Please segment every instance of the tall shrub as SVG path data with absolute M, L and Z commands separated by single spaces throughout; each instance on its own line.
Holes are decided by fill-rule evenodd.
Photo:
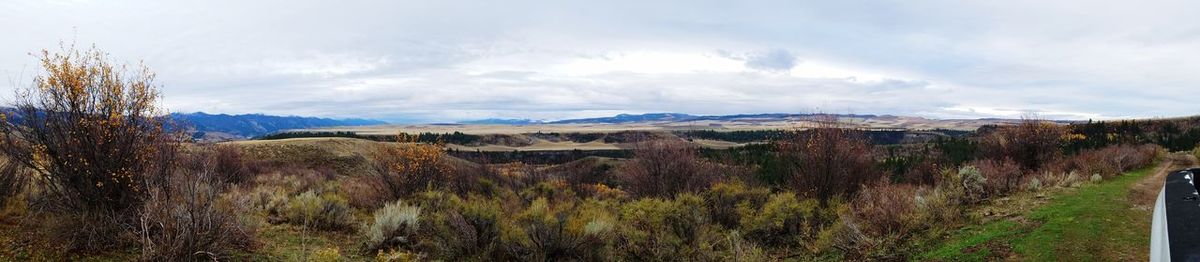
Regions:
M 209 168 L 198 170 L 183 170 L 175 174 L 163 184 L 153 185 L 149 190 L 148 197 L 141 210 L 138 227 L 139 239 L 142 249 L 142 258 L 148 261 L 218 259 L 226 257 L 230 251 L 251 249 L 254 244 L 253 229 L 241 223 L 236 216 L 230 204 L 219 198 L 221 187 L 214 171 Z
M 983 157 L 1001 161 L 1005 159 L 1009 159 L 1015 162 L 1025 171 L 1032 171 L 1037 170 L 1044 164 L 1052 161 L 1062 156 L 1063 139 L 1067 135 L 1066 128 L 1052 122 L 1031 118 L 1026 118 L 1016 125 L 996 127 L 990 130 L 984 131 L 980 138 L 979 149 Z
M 376 172 L 371 182 L 389 201 L 432 188 L 441 188 L 453 181 L 450 176 L 452 169 L 445 161 L 445 151 L 438 145 L 417 142 L 417 137 L 402 133 L 397 136 L 398 145 L 379 146 L 373 155 Z
M 136 210 L 147 196 L 147 184 L 167 177 L 179 142 L 165 129 L 164 112 L 157 107 L 158 92 L 153 73 L 143 65 L 131 69 L 113 64 L 106 53 L 94 48 L 84 51 L 65 46 L 57 53 L 43 51 L 37 55 L 44 71 L 34 79 L 32 85 L 19 91 L 12 105 L 14 114 L 0 119 L 0 153 L 30 172 L 29 178 L 46 197 L 50 208 L 67 214 L 56 224 L 71 248 L 99 248 L 121 243 L 115 238 L 135 221 Z
M 822 207 L 827 206 L 829 200 L 839 195 L 849 196 L 855 193 L 863 183 L 879 177 L 869 142 L 860 131 L 840 127 L 835 118 L 831 118 L 821 122 L 816 128 L 794 133 L 780 144 L 781 153 L 788 166 L 789 186 L 796 191 L 819 200 Z
M 636 144 L 634 151 L 634 159 L 622 166 L 621 173 L 631 192 L 641 196 L 670 197 L 680 193 L 695 192 L 706 188 L 718 179 L 713 167 L 699 159 L 696 150 L 682 141 L 674 140 L 654 140 Z

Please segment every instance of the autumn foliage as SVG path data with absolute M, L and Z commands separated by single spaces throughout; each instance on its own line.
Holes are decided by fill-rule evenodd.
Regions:
M 397 144 L 380 146 L 373 155 L 376 173 L 371 182 L 387 199 L 392 200 L 428 189 L 441 188 L 451 185 L 452 167 L 447 164 L 444 149 L 438 144 L 419 143 L 415 136 L 402 133 L 397 135 Z
M 162 113 L 155 106 L 158 95 L 154 82 L 154 74 L 142 66 L 129 73 L 124 66 L 113 65 L 104 53 L 95 49 L 84 51 L 70 49 L 54 54 L 44 51 L 38 55 L 46 74 L 34 78 L 33 87 L 20 91 L 14 109 L 21 117 L 20 121 L 7 121 L 0 125 L 4 143 L 0 148 L 7 157 L 34 171 L 36 182 L 57 200 L 54 204 L 67 209 L 124 210 L 140 203 L 144 191 L 143 180 L 152 173 L 160 173 L 167 167 L 160 161 L 174 149 L 163 126 Z

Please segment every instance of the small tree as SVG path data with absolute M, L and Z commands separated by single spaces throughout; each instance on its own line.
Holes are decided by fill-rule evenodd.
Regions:
M 836 118 L 828 117 L 819 121 L 815 128 L 792 133 L 787 140 L 780 141 L 781 156 L 787 166 L 789 185 L 795 191 L 818 199 L 822 207 L 827 206 L 829 200 L 838 195 L 853 195 L 863 183 L 878 178 L 871 146 L 861 131 L 841 127 Z
M 622 166 L 621 173 L 631 191 L 641 196 L 672 197 L 679 193 L 694 192 L 705 189 L 717 179 L 712 166 L 700 160 L 696 150 L 683 141 L 673 140 L 653 140 L 635 144 L 634 159 Z
M 133 228 L 151 185 L 162 185 L 168 180 L 179 139 L 165 131 L 164 113 L 155 104 L 158 98 L 157 87 L 153 84 L 154 75 L 144 65 L 132 70 L 113 64 L 106 54 L 94 48 L 84 51 L 65 46 L 58 54 L 43 50 L 38 56 L 45 72 L 35 78 L 31 87 L 18 90 L 10 115 L 0 119 L 0 152 L 21 168 L 4 168 L 5 173 L 21 172 L 38 192 L 45 196 L 47 207 L 63 215 L 49 224 L 51 233 L 66 241 L 70 249 L 100 249 L 128 243 L 122 239 L 129 228 Z
M 452 184 L 451 167 L 445 161 L 445 151 L 437 144 L 429 144 L 417 142 L 417 137 L 402 133 L 397 136 L 398 145 L 389 145 L 381 146 L 375 151 L 373 156 L 376 172 L 372 184 L 379 190 L 386 195 L 388 201 L 395 200 L 413 193 L 428 189 L 437 188 Z
M 1015 126 L 1001 126 L 985 132 L 980 136 L 979 148 L 984 157 L 997 160 L 1010 159 L 1018 163 L 1025 172 L 1036 170 L 1045 164 L 1062 156 L 1063 137 L 1067 134 L 1065 127 L 1046 121 L 1028 117 L 1023 119 Z
M 119 212 L 138 205 L 144 196 L 146 178 L 152 173 L 164 173 L 170 166 L 161 162 L 163 155 L 172 153 L 176 144 L 169 139 L 164 129 L 163 112 L 156 107 L 158 96 L 153 74 L 144 65 L 130 71 L 124 66 L 114 66 L 105 53 L 94 48 L 86 51 L 80 51 L 70 47 L 53 54 L 43 50 L 38 56 L 45 72 L 35 78 L 32 86 L 18 91 L 12 116 L 0 119 L 0 153 L 34 173 L 32 177 L 55 201 L 56 206 L 69 210 L 97 210 Z

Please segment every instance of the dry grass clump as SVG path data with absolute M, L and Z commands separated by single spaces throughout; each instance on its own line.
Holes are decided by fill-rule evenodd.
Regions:
M 1200 144 L 1198 144 L 1196 148 L 1192 150 L 1192 153 L 1194 157 L 1200 158 Z
M 342 230 L 349 229 L 354 222 L 354 218 L 345 198 L 333 193 L 320 193 L 310 190 L 291 198 L 283 209 L 283 216 L 289 223 L 313 228 L 331 230 Z
M 21 203 L 17 200 L 24 200 L 18 199 L 20 195 L 25 193 L 26 182 L 28 179 L 28 174 L 21 166 L 16 163 L 10 162 L 0 156 L 0 218 L 15 213 L 24 213 L 22 212 L 17 212 L 13 209 L 24 209 L 16 207 L 19 205 L 26 205 L 26 203 Z
M 410 246 L 414 244 L 414 238 L 419 228 L 419 220 L 421 212 L 421 207 L 406 205 L 400 201 L 396 201 L 385 205 L 373 213 L 373 220 L 370 224 L 365 224 L 363 229 L 366 239 L 364 244 L 367 250 L 375 251 L 403 246 Z

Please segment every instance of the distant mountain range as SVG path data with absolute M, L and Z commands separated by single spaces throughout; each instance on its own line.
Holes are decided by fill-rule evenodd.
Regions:
M 621 114 L 609 117 L 588 118 L 547 121 L 523 119 L 486 119 L 457 122 L 461 124 L 494 124 L 498 125 L 525 124 L 620 124 L 646 122 L 678 122 L 711 120 L 716 121 L 743 121 L 766 120 L 780 120 L 810 118 L 825 114 L 797 114 L 777 113 L 755 114 L 717 115 L 696 115 L 677 113 L 649 113 L 645 114 Z M 832 116 L 862 118 L 874 118 L 880 116 L 872 115 L 838 114 Z
M 170 118 L 176 123 L 182 126 L 197 139 L 208 140 L 223 140 L 251 138 L 275 133 L 283 130 L 343 126 L 383 125 L 388 123 L 383 121 L 367 119 L 336 119 L 312 117 L 288 116 L 278 116 L 259 114 L 230 115 L 226 114 L 209 114 L 201 112 L 194 113 L 171 113 Z M 11 107 L 0 107 L 0 113 L 9 114 L 12 121 L 20 121 L 24 117 Z
M 285 130 L 323 127 L 377 125 L 388 124 L 384 121 L 365 119 L 337 119 L 310 117 L 288 116 L 277 116 L 258 114 L 230 115 L 224 114 L 209 114 L 201 112 L 195 113 L 172 113 L 171 118 L 177 122 L 190 127 L 190 131 L 194 133 L 196 138 L 226 139 L 256 137 L 270 134 Z
M 490 118 L 488 119 L 473 120 L 461 121 L 457 122 L 458 124 L 481 125 L 519 125 L 538 124 L 542 124 L 546 122 L 540 120 L 520 119 L 504 119 Z

